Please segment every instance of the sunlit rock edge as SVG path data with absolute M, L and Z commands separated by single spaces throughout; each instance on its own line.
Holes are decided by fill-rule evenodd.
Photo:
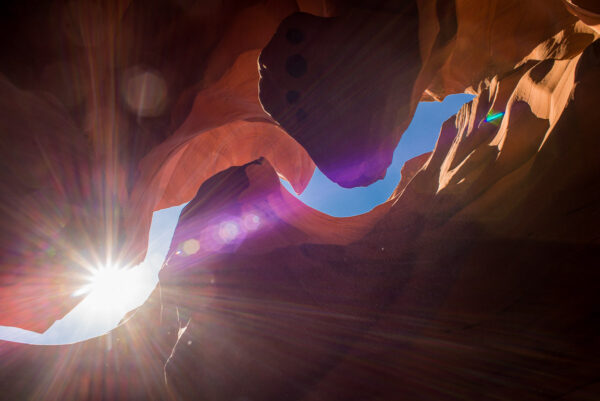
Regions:
M 259 151 L 236 157 L 233 162 L 195 170 L 193 182 L 181 182 L 186 195 L 177 195 L 178 162 L 194 159 L 193 142 L 200 131 L 228 130 L 221 135 L 235 135 L 236 119 L 265 118 L 256 99 L 247 106 L 224 104 L 223 110 L 235 109 L 237 113 L 200 128 L 195 124 L 194 106 L 215 102 L 208 88 L 197 95 L 190 116 L 167 144 L 142 159 L 142 178 L 130 198 L 153 199 L 147 210 L 193 198 L 174 236 L 172 256 L 190 229 L 199 232 L 221 213 L 231 216 L 251 208 L 261 211 L 270 229 L 245 237 L 243 242 L 191 257 L 173 256 L 160 275 L 164 283 L 134 317 L 108 336 L 73 346 L 48 348 L 3 344 L 0 351 L 12 368 L 1 380 L 7 399 L 20 399 L 25 394 L 42 399 L 93 399 L 101 396 L 116 399 L 245 399 L 276 399 L 285 395 L 298 399 L 393 399 L 399 394 L 408 399 L 596 399 L 598 394 L 598 322 L 595 316 L 597 272 L 591 267 L 597 259 L 598 190 L 597 131 L 599 116 L 594 111 L 600 87 L 597 34 L 576 19 L 560 14 L 559 29 L 549 28 L 535 16 L 530 41 L 539 44 L 505 56 L 496 68 L 452 70 L 455 54 L 468 54 L 469 37 L 461 37 L 461 25 L 450 41 L 454 49 L 439 48 L 429 59 L 435 61 L 426 93 L 442 96 L 460 90 L 475 91 L 477 97 L 443 125 L 434 153 L 409 162 L 398 188 L 390 200 L 367 215 L 339 220 L 307 208 L 284 191 L 276 178 L 286 167 Z M 314 165 L 298 145 L 274 127 L 276 142 L 294 149 L 292 166 L 306 165 L 296 185 L 305 185 Z M 484 12 L 466 2 L 457 2 L 457 15 Z M 504 111 L 502 119 L 493 124 L 485 121 L 489 112 Z M 68 377 L 78 371 L 77 378 L 57 386 L 54 377 Z M 42 360 L 50 370 L 32 369 L 32 361 Z M 420 25 L 421 56 L 428 31 Z M 234 86 L 222 81 L 223 88 L 244 99 Z M 419 2 L 421 17 L 428 11 L 428 2 Z M 511 22 L 510 11 L 502 21 Z

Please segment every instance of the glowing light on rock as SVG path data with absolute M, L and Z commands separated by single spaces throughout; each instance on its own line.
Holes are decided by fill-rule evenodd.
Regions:
M 502 118 L 504 114 L 504 112 L 500 112 L 494 113 L 490 112 L 486 117 L 485 121 L 487 122 L 491 122 L 496 121 Z
M 243 224 L 245 229 L 251 231 L 258 229 L 261 223 L 261 219 L 260 218 L 257 214 L 253 213 L 249 213 L 243 216 Z
M 228 243 L 236 239 L 239 234 L 240 234 L 240 230 L 238 224 L 232 221 L 228 221 L 220 224 L 218 233 L 220 238 L 225 242 Z
M 132 112 L 142 117 L 156 117 L 162 113 L 166 104 L 167 86 L 165 81 L 158 73 L 151 71 L 146 71 L 139 68 L 133 68 L 126 73 L 124 77 L 124 84 L 122 88 L 123 96 L 127 105 Z
M 183 243 L 182 248 L 183 253 L 187 255 L 192 255 L 198 252 L 200 248 L 200 244 L 198 240 L 194 239 L 188 239 Z

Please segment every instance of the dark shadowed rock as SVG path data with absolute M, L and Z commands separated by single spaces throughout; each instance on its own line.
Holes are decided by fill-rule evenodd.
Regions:
M 61 191 L 76 167 L 90 164 L 90 176 L 108 160 L 128 161 L 138 169 L 131 183 L 116 173 L 114 181 L 99 181 L 114 191 L 115 210 L 123 211 L 124 252 L 142 248 L 152 210 L 191 200 L 182 213 L 161 275 L 161 286 L 138 312 L 109 335 L 78 344 L 53 348 L 0 343 L 0 398 L 42 400 L 399 400 L 597 400 L 600 395 L 599 244 L 600 205 L 599 114 L 594 110 L 600 99 L 599 43 L 595 24 L 587 19 L 595 9 L 588 1 L 481 2 L 417 1 L 418 16 L 396 6 L 403 2 L 301 2 L 301 7 L 321 16 L 293 13 L 295 9 L 259 3 L 219 15 L 231 24 L 206 64 L 204 79 L 172 105 L 177 126 L 139 157 L 70 159 L 67 155 L 79 149 L 76 120 L 46 97 L 22 91 L 7 81 L 4 87 L 18 102 L 4 101 L 1 111 L 8 131 L 18 133 L 22 123 L 33 127 L 10 140 L 24 157 L 7 155 L 3 181 L 22 192 L 4 196 L 21 216 L 30 193 L 40 194 L 51 203 L 34 207 L 61 239 L 70 219 L 95 222 L 97 203 L 74 202 L 78 214 L 49 213 L 79 192 Z M 309 208 L 280 186 L 280 174 L 301 191 L 316 164 L 337 181 L 350 186 L 373 181 L 384 173 L 390 155 L 419 100 L 431 100 L 466 89 L 477 96 L 442 126 L 434 152 L 409 160 L 393 197 L 367 214 L 337 219 Z M 21 279 L 18 267 L 3 263 L 0 278 L 5 289 L 17 290 L 44 269 L 35 265 Z M 14 250 L 12 241 L 26 241 L 37 225 L 30 223 L 18 228 L 2 223 L 2 250 Z M 114 137 L 99 129 L 91 138 L 89 153 L 105 147 Z M 48 164 L 56 176 L 37 167 L 44 149 L 52 150 Z M 19 304 L 10 304 L 2 318 L 19 322 Z M 257 56 L 264 45 L 260 59 L 262 79 L 259 104 Z M 41 124 L 50 126 L 49 137 L 38 135 Z M 30 153 L 27 143 L 37 141 L 43 145 Z M 391 28 L 400 21 L 407 22 L 400 31 Z M 249 36 L 236 45 L 239 32 Z M 387 54 L 397 48 L 407 53 Z

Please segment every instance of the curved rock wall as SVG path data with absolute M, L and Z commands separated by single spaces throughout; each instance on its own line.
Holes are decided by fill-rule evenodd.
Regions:
M 596 400 L 600 395 L 600 361 L 597 281 L 600 165 L 597 158 L 599 115 L 594 112 L 600 92 L 600 47 L 594 22 L 582 17 L 597 11 L 584 1 L 475 2 L 422 0 L 411 5 L 405 2 L 300 2 L 300 9 L 320 13 L 319 18 L 259 3 L 239 10 L 209 59 L 203 83 L 181 96 L 172 118 L 178 126 L 137 160 L 139 171 L 117 198 L 127 222 L 133 208 L 142 212 L 122 232 L 131 249 L 141 250 L 139 236 L 146 232 L 152 210 L 192 199 L 182 213 L 156 292 L 134 316 L 109 335 L 73 346 L 39 347 L 0 343 L 0 357 L 10 368 L 0 384 L 6 399 L 103 399 L 314 400 L 351 399 L 472 400 Z M 435 150 L 408 162 L 393 197 L 369 213 L 349 218 L 333 218 L 304 206 L 279 184 L 278 173 L 302 190 L 316 165 L 343 185 L 362 185 L 379 177 L 402 132 L 419 100 L 429 100 L 467 89 L 478 96 L 443 125 Z M 339 45 L 341 56 L 367 54 L 372 47 L 383 61 L 388 51 L 412 55 L 405 60 L 391 53 L 389 63 L 332 62 L 335 51 L 322 52 L 328 41 L 334 43 L 349 29 L 357 37 Z M 319 114 L 317 124 L 295 124 L 299 109 L 323 111 L 343 89 L 361 101 L 339 105 L 339 115 Z M 399 39 L 377 36 L 377 24 L 389 29 L 402 21 L 413 34 Z M 349 123 L 333 133 L 318 131 L 340 121 Z M 2 317 L 19 323 L 17 305 Z M 288 92 L 296 90 L 300 97 L 289 103 Z M 257 65 L 255 49 L 266 46 Z M 353 152 L 364 151 L 357 168 Z M 2 280 L 13 270 L 3 263 Z M 384 106 L 370 108 L 370 97 Z M 377 81 L 381 78 L 396 82 L 386 86 Z M 253 23 L 269 27 L 267 35 Z M 217 151 L 220 158 L 202 160 Z M 235 32 L 250 36 L 240 42 Z M 359 114 L 352 109 L 365 100 Z M 261 93 L 256 93 L 261 68 Z

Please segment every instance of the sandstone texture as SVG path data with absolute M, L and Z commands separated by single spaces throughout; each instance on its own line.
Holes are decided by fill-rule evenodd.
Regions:
M 3 129 L 2 208 L 1 323 L 40 330 L 75 302 L 69 291 L 77 285 L 78 262 L 88 252 L 113 252 L 131 262 L 143 256 L 152 211 L 190 201 L 182 213 L 157 288 L 146 304 L 110 334 L 83 343 L 52 348 L 0 342 L 0 397 L 9 400 L 498 400 L 596 400 L 600 398 L 599 234 L 600 214 L 600 114 L 596 111 L 600 96 L 600 8 L 594 0 L 533 0 L 305 1 L 293 2 L 210 2 L 202 8 L 183 1 L 147 6 L 134 1 L 73 10 L 61 4 L 48 7 L 79 22 L 90 16 L 86 31 L 67 24 L 63 35 L 72 35 L 73 69 L 79 73 L 80 92 L 56 78 L 38 79 L 51 61 L 65 55 L 52 47 L 41 51 L 39 33 L 31 30 L 42 14 L 11 8 L 36 61 L 19 52 L 3 64 L 1 122 Z M 434 101 L 463 91 L 477 96 L 443 125 L 434 151 L 405 163 L 400 184 L 388 200 L 365 215 L 337 219 L 309 208 L 286 191 L 278 180 L 283 175 L 298 192 L 306 186 L 316 165 L 341 186 L 367 185 L 384 176 L 393 152 L 419 101 Z M 168 90 L 163 101 L 141 102 L 133 80 L 134 96 L 124 96 L 118 83 L 146 62 Z

